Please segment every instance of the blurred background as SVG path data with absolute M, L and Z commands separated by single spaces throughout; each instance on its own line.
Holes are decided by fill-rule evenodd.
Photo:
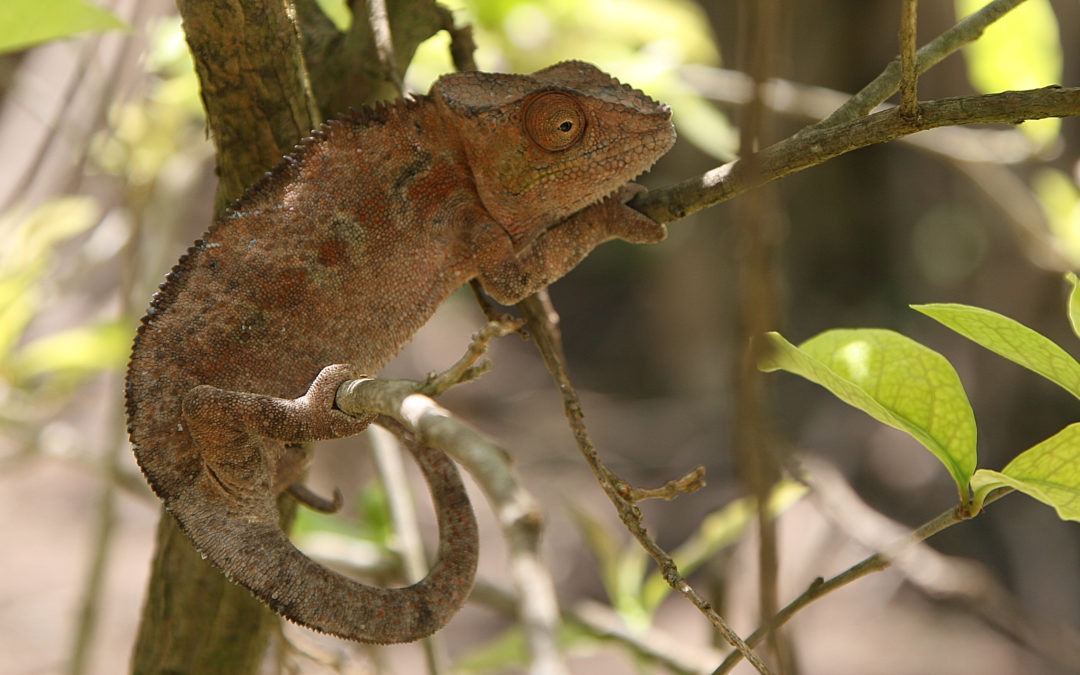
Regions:
M 18 674 L 125 671 L 138 622 L 160 508 L 137 472 L 123 429 L 122 376 L 131 337 L 157 283 L 210 221 L 215 187 L 213 153 L 175 7 L 164 0 L 116 0 L 99 4 L 125 25 L 90 11 L 80 17 L 93 32 L 36 45 L 3 36 L 0 76 L 0 672 Z M 780 330 L 795 343 L 834 326 L 896 329 L 944 354 L 956 366 L 971 399 L 979 429 L 979 466 L 993 469 L 1077 419 L 1077 401 L 1052 384 L 968 342 L 908 308 L 924 302 L 964 302 L 1007 314 L 1078 354 L 1065 312 L 1065 273 L 1080 262 L 1080 121 L 1069 119 L 1009 128 L 946 130 L 855 152 L 778 182 L 772 207 L 782 229 Z M 693 540 L 708 548 L 691 578 L 743 635 L 757 626 L 756 541 L 739 501 L 745 494 L 732 460 L 734 266 L 737 261 L 733 205 L 722 205 L 669 225 L 669 240 L 650 248 L 608 243 L 553 288 L 572 373 L 585 398 L 587 420 L 603 457 L 617 473 L 638 486 L 655 486 L 704 464 L 708 488 L 675 501 L 644 504 L 649 529 L 669 551 Z M 470 0 L 452 3 L 458 22 L 474 24 L 481 69 L 528 72 L 566 58 L 586 59 L 672 106 L 681 142 L 641 181 L 652 188 L 691 178 L 734 157 L 745 84 L 736 71 L 746 27 L 737 2 L 676 0 L 608 2 Z M 686 653 L 713 648 L 716 637 L 696 610 L 677 597 L 644 609 L 634 594 L 653 564 L 639 554 L 574 448 L 557 394 L 531 344 L 511 336 L 494 345 L 494 372 L 447 395 L 441 402 L 507 447 L 548 517 L 545 544 L 564 606 L 615 605 L 623 622 L 674 639 Z M 926 597 L 893 570 L 851 584 L 803 611 L 786 629 L 800 673 L 1054 673 L 1062 669 L 957 604 Z M 837 465 L 869 505 L 913 528 L 955 505 L 955 485 L 935 458 L 913 442 L 791 375 L 771 375 L 772 423 L 784 443 Z M 766 122 L 766 141 L 778 140 L 826 114 L 872 79 L 895 56 L 899 3 L 880 0 L 804 0 L 784 3 L 773 74 L 785 83 Z M 1052 625 L 1080 626 L 1080 530 L 1035 501 L 1015 494 L 929 542 L 943 553 L 975 560 L 1012 592 L 1026 613 Z M 919 80 L 922 99 L 1080 82 L 1080 4 L 1029 0 L 968 49 L 947 59 Z M 791 496 L 778 523 L 781 603 L 867 556 L 807 500 Z M 373 468 L 361 441 L 327 443 L 312 472 L 314 487 L 345 491 L 347 530 L 361 538 L 386 539 L 369 521 L 379 509 Z M 447 366 L 460 355 L 483 318 L 468 292 L 456 294 L 386 372 L 415 379 Z M 289 628 L 294 672 L 416 672 L 422 657 L 413 645 L 372 651 Z M 443 634 L 449 654 L 476 670 L 512 671 L 502 617 L 483 606 L 469 606 Z M 572 652 L 574 672 L 666 672 L 664 666 L 635 660 L 623 646 L 578 635 Z M 479 493 L 475 496 L 483 529 L 481 580 L 509 589 L 500 533 Z M 406 79 L 417 92 L 450 68 L 445 35 L 423 44 Z M 919 5 L 920 44 L 984 2 L 960 0 Z M 19 2 L 0 12 L 0 32 L 29 34 L 52 4 Z M 298 534 L 317 550 L 328 524 L 306 517 Z M 328 0 L 322 5 L 339 22 L 348 11 Z

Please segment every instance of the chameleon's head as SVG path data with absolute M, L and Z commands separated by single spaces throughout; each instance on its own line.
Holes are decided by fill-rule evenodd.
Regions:
M 645 171 L 674 144 L 675 134 L 668 108 L 584 62 L 567 61 L 529 75 L 492 74 L 473 72 L 446 75 L 433 85 L 430 96 L 447 109 L 461 138 L 484 206 L 518 243 L 524 243 L 563 218 L 604 198 Z

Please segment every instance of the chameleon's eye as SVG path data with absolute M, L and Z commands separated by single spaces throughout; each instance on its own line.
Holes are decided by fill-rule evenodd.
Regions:
M 571 94 L 555 91 L 539 93 L 526 102 L 523 113 L 522 120 L 524 131 L 531 140 L 543 149 L 549 151 L 561 151 L 571 146 L 582 137 L 586 126 L 586 119 L 583 109 Z

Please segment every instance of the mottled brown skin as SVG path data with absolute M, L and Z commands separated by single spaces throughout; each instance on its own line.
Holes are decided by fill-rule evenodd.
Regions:
M 128 426 L 138 462 L 154 490 L 204 557 L 285 617 L 307 627 L 358 641 L 380 643 L 413 641 L 437 631 L 460 608 L 472 586 L 478 550 L 476 522 L 456 468 L 442 453 L 423 447 L 413 451 L 433 494 L 440 530 L 438 560 L 424 580 L 403 590 L 365 586 L 314 563 L 295 548 L 279 527 L 276 497 L 300 479 L 308 460 L 301 443 L 356 434 L 371 421 L 345 415 L 333 406 L 341 382 L 383 367 L 455 288 L 475 277 L 497 301 L 511 305 L 564 275 L 600 242 L 616 237 L 645 244 L 662 240 L 665 229 L 622 203 L 640 189 L 627 184 L 670 148 L 675 138 L 668 109 L 584 63 L 566 62 L 527 76 L 469 73 L 444 76 L 418 101 L 382 105 L 328 123 L 240 199 L 177 264 L 154 299 L 136 338 L 127 378 Z

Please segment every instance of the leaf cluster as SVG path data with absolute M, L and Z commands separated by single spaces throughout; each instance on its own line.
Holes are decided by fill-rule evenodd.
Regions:
M 1080 423 L 1072 424 L 1043 441 L 1020 452 L 1001 470 L 977 468 L 977 432 L 974 412 L 956 370 L 943 355 L 897 332 L 871 328 L 829 330 L 795 346 L 776 332 L 765 335 L 769 347 L 760 367 L 766 371 L 785 370 L 820 385 L 842 400 L 883 423 L 909 434 L 940 461 L 956 483 L 962 509 L 970 516 L 979 514 L 988 495 L 998 489 L 1018 490 L 1054 508 L 1061 519 L 1080 521 Z M 1080 363 L 1052 340 L 1010 318 L 986 309 L 958 304 L 929 304 L 912 306 L 916 310 L 987 349 L 1047 379 L 1080 399 Z M 1073 286 L 1068 311 L 1073 330 L 1080 336 L 1080 292 L 1075 274 L 1067 276 Z

